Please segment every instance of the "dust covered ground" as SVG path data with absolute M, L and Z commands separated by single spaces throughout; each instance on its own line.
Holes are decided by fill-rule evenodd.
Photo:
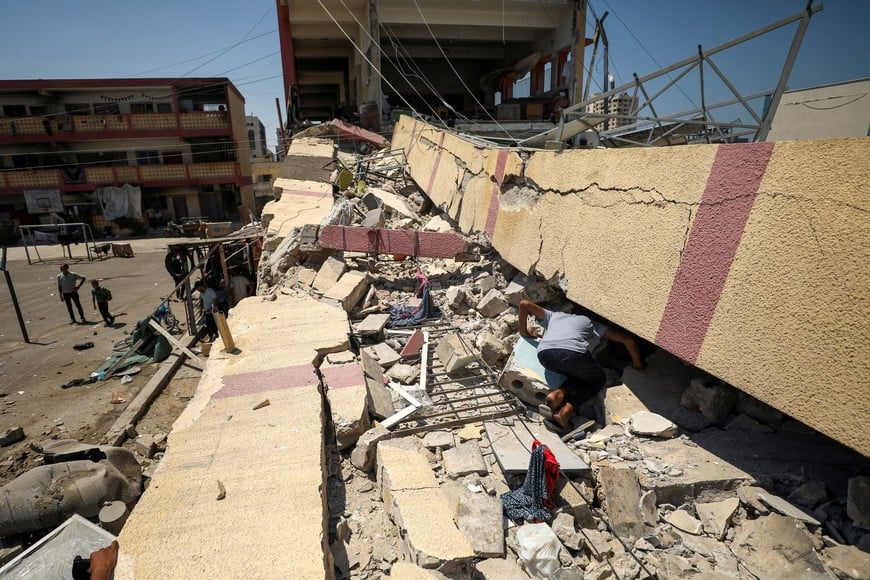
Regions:
M 34 465 L 38 454 L 29 451 L 29 443 L 51 438 L 74 439 L 87 443 L 98 443 L 115 420 L 159 367 L 149 363 L 126 384 L 121 384 L 120 378 L 64 389 L 60 386 L 74 379 L 86 378 L 111 355 L 113 346 L 132 332 L 135 323 L 149 314 L 175 286 L 163 265 L 167 242 L 175 239 L 152 238 L 137 240 L 122 240 L 131 244 L 135 255 L 131 258 L 110 257 L 104 260 L 87 261 L 83 245 L 72 246 L 74 259 L 63 258 L 59 246 L 41 246 L 39 251 L 43 261 L 29 265 L 23 247 L 9 248 L 7 263 L 31 343 L 24 342 L 5 280 L 0 287 L 0 437 L 10 428 L 23 427 L 24 440 L 0 449 L 0 485 L 5 484 Z M 70 326 L 66 307 L 57 294 L 55 278 L 63 262 L 69 263 L 71 270 L 88 278 L 80 294 L 88 324 Z M 89 281 L 96 277 L 114 294 L 110 309 L 117 317 L 113 328 L 106 328 L 92 305 Z M 184 318 L 182 304 L 173 303 L 174 311 L 180 320 Z M 92 341 L 94 347 L 78 351 L 72 346 Z M 125 401 L 116 405 L 111 402 L 113 395 Z

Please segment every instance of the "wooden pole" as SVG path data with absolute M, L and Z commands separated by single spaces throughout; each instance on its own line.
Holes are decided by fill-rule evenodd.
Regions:
M 227 322 L 225 316 L 220 312 L 214 312 L 213 316 L 220 335 L 225 347 L 226 352 L 232 352 L 236 351 L 236 347 Z
M 198 356 L 185 346 L 153 319 L 149 320 L 149 326 L 167 339 L 171 345 L 180 350 L 198 367 L 201 369 L 205 369 L 205 364 Z

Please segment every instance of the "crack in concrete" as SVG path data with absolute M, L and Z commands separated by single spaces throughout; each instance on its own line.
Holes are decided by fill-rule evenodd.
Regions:
M 686 222 L 686 227 L 684 232 L 683 241 L 679 253 L 679 260 L 681 263 L 687 244 L 691 229 L 693 210 L 695 208 L 689 207 L 688 210 L 688 214 Z

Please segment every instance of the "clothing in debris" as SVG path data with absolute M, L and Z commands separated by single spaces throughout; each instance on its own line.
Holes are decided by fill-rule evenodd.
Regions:
M 396 305 L 391 307 L 389 313 L 390 317 L 386 327 L 390 328 L 416 326 L 421 324 L 427 319 L 438 317 L 441 313 L 437 306 L 433 302 L 430 291 L 430 282 L 418 267 L 415 274 L 418 284 L 415 295 L 420 299 L 420 304 L 415 307 L 411 307 L 404 305 Z
M 548 522 L 553 518 L 548 506 L 554 506 L 552 495 L 559 471 L 559 464 L 547 446 L 535 439 L 526 477 L 522 486 L 502 495 L 501 499 L 505 515 L 517 524 L 521 524 L 525 521 L 534 522 L 544 521 Z

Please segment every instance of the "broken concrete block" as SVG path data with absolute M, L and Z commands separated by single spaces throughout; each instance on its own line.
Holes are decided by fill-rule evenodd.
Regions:
M 640 504 L 641 496 L 639 483 L 633 470 L 626 468 L 618 468 L 607 466 L 601 468 L 598 476 L 599 492 L 603 497 L 604 506 L 614 531 L 624 540 L 631 543 L 643 536 L 644 530 L 643 518 L 640 512 Z
M 678 509 L 666 516 L 665 520 L 677 529 L 694 535 L 698 535 L 702 533 L 702 523 L 686 511 L 681 509 Z
M 423 227 L 424 231 L 444 233 L 454 230 L 451 224 L 440 216 L 435 216 L 428 221 Z
M 445 485 L 442 490 L 451 506 L 455 523 L 471 544 L 477 557 L 503 557 L 505 553 L 502 504 L 499 498 L 479 493 L 474 493 L 462 484 Z
M 341 303 L 343 309 L 347 312 L 351 312 L 366 292 L 369 284 L 367 274 L 363 272 L 353 270 L 347 272 L 328 290 L 323 294 L 324 298 L 335 300 Z
M 466 300 L 466 294 L 462 286 L 455 285 L 457 286 L 452 286 L 445 291 L 445 299 L 447 306 L 454 309 L 462 305 Z
M 654 527 L 658 522 L 657 498 L 654 490 L 647 490 L 649 491 L 644 491 L 641 497 L 640 508 L 644 523 L 649 526 Z
M 560 512 L 551 523 L 551 527 L 553 531 L 562 543 L 567 547 L 575 551 L 579 549 L 581 541 L 581 537 L 577 532 L 575 526 L 575 521 L 573 516 L 565 512 Z
M 737 402 L 737 392 L 731 387 L 722 383 L 709 386 L 701 379 L 693 379 L 681 397 L 681 405 L 690 409 L 697 410 L 712 422 L 718 424 L 722 424 L 731 412 Z
M 347 269 L 345 262 L 334 257 L 330 256 L 322 265 L 312 283 L 314 288 L 323 294 L 330 289 L 340 279 Z
M 789 494 L 788 499 L 803 506 L 811 509 L 828 499 L 825 483 L 819 480 L 811 480 L 803 484 L 796 488 Z
M 740 400 L 736 406 L 736 410 L 762 423 L 772 425 L 779 424 L 783 418 L 783 414 L 776 409 L 752 397 L 748 396 Z
M 485 294 L 476 307 L 477 311 L 483 316 L 489 318 L 494 318 L 508 309 L 509 305 L 503 294 L 498 290 L 493 288 Z
M 449 333 L 441 339 L 436 348 L 436 353 L 444 368 L 446 373 L 451 373 L 462 368 L 477 358 L 476 355 L 458 333 Z
M 370 314 L 362 321 L 356 325 L 356 332 L 361 336 L 369 337 L 382 335 L 390 316 L 387 312 L 382 314 Z
M 738 488 L 737 492 L 738 498 L 743 505 L 753 509 L 762 515 L 770 514 L 770 509 L 760 500 L 759 496 L 766 493 L 764 489 L 754 486 L 748 485 Z
M 369 472 L 373 468 L 376 456 L 378 442 L 390 436 L 390 431 L 378 424 L 361 435 L 358 439 L 350 457 L 352 464 L 357 468 L 365 472 Z
M 447 576 L 436 571 L 423 568 L 417 565 L 408 562 L 398 561 L 393 564 L 389 570 L 389 578 L 392 580 L 447 580 Z
M 674 423 L 685 429 L 692 431 L 699 431 L 711 426 L 711 421 L 698 411 L 679 406 L 674 411 L 670 416 Z
M 784 515 L 819 527 L 821 524 L 818 520 L 807 512 L 790 503 L 784 499 L 771 493 L 764 492 L 757 495 L 758 499 L 764 504 L 773 510 Z
M 476 441 L 469 441 L 447 450 L 443 452 L 443 459 L 444 467 L 448 474 L 456 476 L 462 476 L 474 473 L 484 475 L 489 471 L 481 453 L 479 445 Z
M 366 349 L 362 349 L 361 355 L 370 405 L 370 410 L 373 416 L 380 419 L 384 419 L 393 415 L 395 411 L 392 400 L 391 394 L 385 385 L 384 380 L 383 370 L 379 363 L 369 353 Z
M 517 274 L 508 284 L 504 291 L 504 295 L 507 301 L 513 306 L 518 306 L 521 300 L 526 298 L 525 290 L 526 288 L 526 280 L 524 276 Z
M 582 494 L 585 489 L 582 484 L 572 484 L 564 475 L 560 475 L 554 488 L 554 500 L 557 506 L 561 509 L 572 515 L 576 524 L 582 528 L 586 528 L 591 529 L 596 527 L 597 523 L 593 516 L 590 504 L 592 496 L 590 491 L 588 501 Z
M 302 267 L 297 270 L 296 275 L 296 279 L 297 283 L 305 287 L 310 287 L 313 283 L 317 275 L 316 271 L 310 268 Z
M 137 436 L 133 443 L 134 448 L 137 453 L 143 457 L 148 458 L 152 458 L 158 449 L 152 435 L 148 434 L 143 434 L 138 436 Z
M 20 426 L 9 428 L 5 432 L 0 438 L 0 447 L 6 447 L 24 439 L 25 436 L 23 428 Z
M 420 375 L 420 368 L 416 365 L 409 365 L 402 363 L 397 363 L 390 368 L 386 373 L 387 376 L 403 384 L 408 385 L 415 383 Z
M 775 514 L 771 514 L 754 520 L 746 519 L 738 529 L 730 546 L 732 551 L 754 575 L 760 578 L 780 578 L 825 579 L 829 578 L 816 552 L 812 535 L 808 532 L 802 523 L 792 518 Z
M 503 559 L 488 559 L 477 563 L 475 569 L 474 580 L 528 580 L 529 576 L 518 566 L 511 561 Z
M 724 538 L 732 518 L 740 503 L 738 498 L 731 498 L 720 502 L 700 503 L 695 504 L 696 511 L 701 521 L 705 532 L 721 541 Z
M 496 277 L 489 274 L 485 273 L 476 280 L 476 284 L 481 294 L 484 295 L 496 287 L 497 283 Z
M 847 515 L 853 522 L 855 526 L 866 530 L 870 530 L 870 476 L 858 476 L 852 478 L 848 481 L 847 500 Z
M 658 414 L 647 411 L 640 411 L 629 416 L 629 428 L 632 433 L 644 436 L 666 438 L 670 438 L 676 435 L 677 431 L 677 427 L 674 423 Z
M 361 349 L 375 360 L 383 369 L 387 369 L 400 360 L 400 354 L 387 344 L 385 343 L 377 343 L 377 344 Z
M 454 446 L 454 440 L 452 432 L 448 431 L 429 431 L 423 438 L 422 442 L 423 446 L 429 449 L 441 448 L 444 449 L 450 448 Z
M 385 225 L 385 212 L 381 207 L 367 211 L 361 223 L 362 227 L 377 229 L 382 229 Z
M 864 552 L 853 546 L 845 546 L 844 545 L 828 547 L 824 552 L 824 559 L 829 568 L 839 577 L 843 577 L 853 579 L 870 580 L 870 554 Z
M 505 366 L 499 381 L 500 386 L 526 403 L 536 406 L 543 403 L 548 393 L 562 384 L 566 376 L 544 368 L 538 360 L 536 352 L 538 341 L 522 337 L 514 344 L 514 349 Z
M 439 485 L 426 458 L 416 451 L 381 443 L 377 450 L 377 479 L 387 513 L 398 528 L 404 559 L 425 568 L 434 568 L 448 575 L 466 572 L 474 556 L 473 547 L 455 525 L 448 501 L 439 489 Z
M 491 333 L 484 331 L 478 335 L 476 341 L 477 347 L 480 352 L 483 359 L 488 365 L 494 365 L 501 361 L 509 354 L 510 350 L 507 344 Z
M 357 363 L 332 366 L 321 365 L 320 370 L 325 384 L 328 388 L 325 393 L 329 401 L 333 423 L 336 433 L 337 447 L 339 451 L 353 446 L 362 434 L 370 428 L 368 393 L 362 365 Z

